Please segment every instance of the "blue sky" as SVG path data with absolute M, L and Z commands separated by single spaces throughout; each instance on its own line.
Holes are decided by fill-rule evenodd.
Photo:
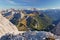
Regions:
M 0 9 L 4 9 L 5 7 L 5 9 L 12 8 L 17 8 L 15 9 L 24 8 L 49 8 L 47 9 L 52 8 L 60 8 L 60 0 L 0 0 Z

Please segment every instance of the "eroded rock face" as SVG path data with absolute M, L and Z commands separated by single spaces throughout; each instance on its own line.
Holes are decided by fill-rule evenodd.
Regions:
M 0 14 L 0 36 L 1 36 L 7 33 L 12 33 L 17 34 L 18 30 L 15 25 L 14 25 L 10 22 L 4 17 Z

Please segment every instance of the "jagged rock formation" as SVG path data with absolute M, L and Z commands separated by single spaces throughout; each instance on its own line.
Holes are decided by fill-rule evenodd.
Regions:
M 15 25 L 14 25 L 10 22 L 4 17 L 0 14 L 0 36 L 1 36 L 7 33 L 17 33 L 18 31 L 18 30 Z

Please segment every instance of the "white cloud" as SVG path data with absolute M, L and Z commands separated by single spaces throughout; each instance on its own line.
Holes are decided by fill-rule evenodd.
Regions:
M 26 3 L 31 2 L 34 0 L 20 0 L 23 2 L 28 2 Z
M 38 0 L 21 0 L 24 2 L 36 2 Z
M 17 3 L 11 0 L 5 0 L 9 3 L 15 5 L 17 5 Z

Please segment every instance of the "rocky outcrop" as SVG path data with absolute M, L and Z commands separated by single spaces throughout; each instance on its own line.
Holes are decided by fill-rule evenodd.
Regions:
M 4 17 L 0 14 L 0 36 L 1 36 L 7 33 L 12 33 L 17 34 L 18 30 L 15 25 L 14 25 L 10 22 Z
M 60 21 L 54 28 L 52 31 L 54 34 L 60 36 L 60 30 L 59 32 L 60 28 Z
M 2 36 L 0 40 L 55 40 L 54 36 L 55 35 L 49 32 L 41 31 L 30 31 L 28 32 L 28 31 L 21 34 L 23 35 L 17 34 L 19 35 L 7 34 L 3 36 Z

